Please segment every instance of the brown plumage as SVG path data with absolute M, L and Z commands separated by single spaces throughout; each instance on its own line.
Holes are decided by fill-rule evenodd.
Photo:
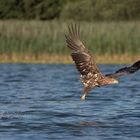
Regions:
M 76 25 L 72 24 L 69 27 L 68 25 L 68 30 L 69 34 L 67 35 L 65 35 L 67 45 L 72 51 L 71 55 L 73 60 L 74 61 L 77 68 L 81 75 L 81 82 L 83 83 L 84 87 L 84 95 L 80 98 L 84 101 L 85 97 L 89 90 L 90 90 L 95 87 L 98 87 L 110 84 L 114 84 L 118 83 L 118 80 L 114 79 L 116 78 L 120 76 L 121 76 L 133 73 L 139 69 L 140 69 L 140 60 L 133 64 L 132 66 L 123 68 L 119 70 L 112 74 L 108 74 L 106 75 L 102 74 L 95 61 L 93 57 L 89 52 L 87 48 L 86 48 L 84 44 L 81 40 L 80 35 L 80 29 L 79 25 L 75 24 Z

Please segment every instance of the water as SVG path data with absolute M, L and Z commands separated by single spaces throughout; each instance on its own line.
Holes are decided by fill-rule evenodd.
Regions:
M 140 71 L 134 74 L 120 79 L 120 84 L 95 89 L 90 92 L 85 102 L 80 101 L 80 97 L 82 94 L 82 85 L 79 81 L 79 75 L 74 65 L 62 65 L 28 64 L 0 64 L 0 140 L 45 140 L 49 139 L 54 140 L 67 140 L 65 139 L 74 140 L 119 140 L 139 140 L 140 138 Z M 119 65 L 99 65 L 103 72 L 112 72 L 122 66 Z

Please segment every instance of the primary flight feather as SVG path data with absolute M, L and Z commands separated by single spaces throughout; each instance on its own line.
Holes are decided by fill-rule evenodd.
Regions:
M 136 62 L 131 66 L 129 67 L 125 67 L 120 69 L 114 73 L 110 74 L 105 74 L 107 75 L 102 74 L 95 61 L 93 57 L 85 46 L 83 42 L 81 40 L 80 33 L 80 29 L 79 25 L 75 24 L 70 24 L 72 25 L 68 26 L 68 35 L 65 35 L 67 45 L 72 51 L 71 55 L 73 60 L 74 61 L 77 68 L 81 75 L 81 82 L 82 82 L 84 86 L 84 91 L 83 89 L 84 94 L 81 98 L 81 100 L 85 100 L 85 98 L 87 94 L 89 91 L 90 90 L 95 87 L 99 87 L 110 84 L 114 84 L 118 83 L 118 80 L 114 79 L 116 78 L 133 73 L 140 69 L 140 60 Z

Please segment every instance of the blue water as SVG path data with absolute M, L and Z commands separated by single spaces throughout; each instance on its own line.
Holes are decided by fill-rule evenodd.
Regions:
M 80 97 L 82 94 L 82 85 L 79 81 L 79 75 L 74 65 L 58 65 L 36 64 L 0 64 L 0 140 L 49 140 L 47 139 L 56 140 L 106 140 L 140 140 L 140 71 L 127 77 L 119 78 L 120 84 L 95 89 L 91 91 L 84 102 L 80 101 Z M 103 72 L 112 72 L 121 67 L 120 65 L 99 65 Z

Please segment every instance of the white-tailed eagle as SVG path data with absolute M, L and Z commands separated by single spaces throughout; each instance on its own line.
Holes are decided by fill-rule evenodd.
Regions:
M 125 67 L 118 70 L 114 73 L 103 75 L 105 74 L 102 74 L 95 61 L 93 57 L 83 43 L 80 38 L 80 29 L 79 25 L 75 24 L 70 24 L 72 25 L 68 26 L 68 35 L 65 35 L 67 45 L 72 51 L 71 55 L 73 60 L 74 61 L 77 68 L 81 75 L 81 82 L 82 82 L 84 86 L 83 95 L 81 98 L 81 100 L 85 100 L 85 98 L 87 94 L 92 88 L 99 87 L 106 85 L 113 84 L 117 84 L 118 82 L 117 78 L 121 76 L 122 76 L 134 73 L 135 72 L 140 69 L 140 60 L 139 60 L 129 67 Z

